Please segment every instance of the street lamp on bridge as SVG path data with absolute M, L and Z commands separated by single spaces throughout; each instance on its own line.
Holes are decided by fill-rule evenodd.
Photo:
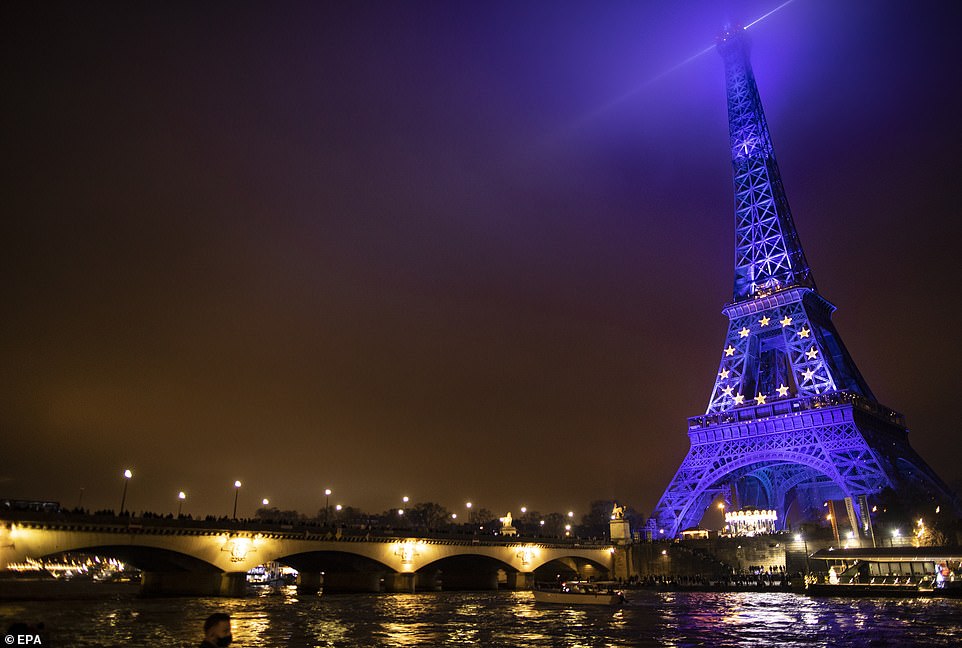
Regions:
M 325 514 L 325 526 L 330 523 L 330 496 L 332 493 L 332 489 L 326 488 L 324 492 L 326 497 Z
M 121 505 L 120 506 L 120 515 L 124 515 L 127 490 L 129 481 L 132 477 L 132 471 L 129 469 L 125 469 L 123 473 L 124 482 Z
M 233 507 L 233 512 L 232 517 L 235 521 L 237 518 L 237 508 L 239 491 L 242 485 L 241 480 L 235 480 L 234 485 L 235 491 L 235 495 Z
M 178 510 L 177 517 L 180 518 L 182 511 L 182 505 L 186 498 L 186 494 L 183 490 L 178 493 Z

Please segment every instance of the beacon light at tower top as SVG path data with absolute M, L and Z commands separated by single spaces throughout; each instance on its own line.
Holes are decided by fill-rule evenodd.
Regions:
M 737 33 L 746 31 L 775 13 L 794 2 L 794 0 L 787 0 L 755 19 L 748 22 L 742 27 L 729 27 L 716 39 L 716 43 L 712 43 L 651 77 L 646 81 L 630 90 L 600 106 L 584 118 L 588 120 L 596 118 L 640 93 L 695 60 L 715 49 L 718 40 L 723 40 Z
M 787 0 L 781 4 L 770 11 L 764 14 L 758 18 L 750 22 L 742 28 L 746 30 L 785 7 L 795 1 L 793 0 Z

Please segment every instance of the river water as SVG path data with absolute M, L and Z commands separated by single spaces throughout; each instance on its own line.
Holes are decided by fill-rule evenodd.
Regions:
M 620 646 L 879 646 L 956 646 L 962 644 L 962 601 L 941 599 L 814 599 L 792 593 L 675 593 L 633 592 L 632 604 L 623 608 L 536 606 L 530 592 L 438 592 L 411 594 L 298 595 L 293 587 L 262 591 L 241 599 L 189 598 L 141 598 L 127 592 L 94 600 L 1 601 L 0 606 L 1 633 L 14 621 L 45 624 L 44 646 L 195 646 L 200 643 L 203 618 L 215 611 L 224 611 L 232 615 L 234 646 L 406 647 L 413 646 L 597 647 Z

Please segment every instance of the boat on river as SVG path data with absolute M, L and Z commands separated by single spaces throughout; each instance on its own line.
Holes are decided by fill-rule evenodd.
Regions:
M 958 548 L 934 547 L 891 547 L 883 548 L 825 549 L 810 556 L 813 561 L 825 561 L 827 577 L 811 579 L 806 587 L 806 593 L 812 596 L 890 597 L 910 598 L 925 597 L 962 597 L 962 581 L 955 576 L 962 570 L 962 551 Z
M 581 581 L 562 582 L 559 588 L 541 589 L 535 589 L 533 592 L 535 603 L 542 603 L 570 605 L 591 605 L 616 606 L 625 603 L 625 598 L 622 592 L 599 584 Z

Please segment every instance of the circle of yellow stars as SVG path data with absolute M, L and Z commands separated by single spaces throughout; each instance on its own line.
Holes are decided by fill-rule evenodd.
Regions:
M 724 395 L 733 399 L 734 405 L 743 405 L 746 397 L 742 394 L 734 394 L 733 386 L 729 385 L 720 390 Z M 783 398 L 788 396 L 790 388 L 782 382 L 776 390 L 778 397 Z M 805 324 L 797 332 L 799 338 L 810 339 L 811 331 Z M 814 344 L 804 355 L 810 360 L 815 360 L 819 353 L 817 348 Z M 805 381 L 811 381 L 816 373 L 814 369 L 809 368 L 800 373 Z M 766 404 L 768 396 L 759 392 L 753 399 L 757 405 Z M 779 322 L 783 328 L 791 326 L 794 319 L 789 315 L 785 315 Z M 737 349 L 730 344 L 724 350 L 725 357 L 733 357 Z M 767 327 L 771 322 L 771 318 L 765 315 L 758 320 L 758 324 L 762 327 Z M 744 325 L 738 332 L 740 338 L 747 338 L 752 332 Z M 723 367 L 719 374 L 721 379 L 727 379 L 730 373 L 729 369 Z

